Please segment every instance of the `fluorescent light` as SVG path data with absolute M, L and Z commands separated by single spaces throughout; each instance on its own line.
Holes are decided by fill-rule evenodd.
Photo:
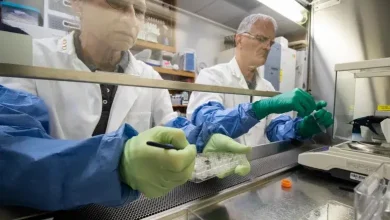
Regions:
M 305 20 L 305 16 L 304 13 L 305 9 L 298 3 L 294 0 L 257 0 L 260 2 L 279 13 L 280 14 L 293 21 L 299 23 L 303 22 Z

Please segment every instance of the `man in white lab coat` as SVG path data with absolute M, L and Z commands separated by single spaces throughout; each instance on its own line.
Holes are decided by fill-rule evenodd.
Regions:
M 271 98 L 253 97 L 239 95 L 192 92 L 186 116 L 196 125 L 204 123 L 212 123 L 219 126 L 220 131 L 244 144 L 252 147 L 267 143 L 269 141 L 280 141 L 294 138 L 301 139 L 308 138 L 321 131 L 317 123 L 326 127 L 332 126 L 333 122 L 332 115 L 324 109 L 326 103 L 321 101 L 316 104 L 311 95 L 300 89 Z M 241 88 L 266 91 L 275 91 L 270 82 L 262 78 L 258 70 L 266 61 L 269 52 L 274 41 L 277 27 L 276 21 L 271 17 L 260 14 L 255 14 L 247 17 L 240 23 L 235 39 L 236 43 L 235 56 L 229 63 L 221 64 L 202 70 L 196 80 L 197 84 L 203 84 Z M 284 113 L 297 110 L 299 118 L 293 119 L 285 115 L 277 117 L 274 113 Z M 314 110 L 318 110 L 313 116 L 309 116 Z
M 172 108 L 168 90 L 109 85 L 26 79 L 0 78 L 0 187 L 4 193 L 0 193 L 0 205 L 15 205 L 47 210 L 69 209 L 92 203 L 115 206 L 138 199 L 140 192 L 149 197 L 158 197 L 166 194 L 175 187 L 184 183 L 191 177 L 197 152 L 216 152 L 247 153 L 250 149 L 223 135 L 211 135 L 217 131 L 208 126 L 194 126 L 185 119 L 177 117 Z M 135 43 L 141 25 L 145 17 L 145 0 L 72 0 L 72 6 L 81 19 L 81 30 L 73 32 L 64 37 L 34 40 L 33 49 L 33 65 L 38 66 L 87 72 L 102 71 L 153 79 L 161 79 L 160 75 L 149 66 L 135 59 L 129 50 Z M 147 140 L 175 146 L 178 150 L 165 150 L 146 145 Z M 235 168 L 236 174 L 245 175 L 251 170 L 248 162 Z M 165 125 L 182 129 L 184 133 L 177 129 L 159 127 L 151 129 L 152 125 Z

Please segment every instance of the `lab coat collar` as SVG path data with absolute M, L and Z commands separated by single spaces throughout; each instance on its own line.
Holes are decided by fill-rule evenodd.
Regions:
M 110 119 L 107 128 L 107 132 L 115 131 L 125 120 L 128 114 L 141 93 L 142 93 L 142 88 L 138 87 L 119 86 L 113 103 L 112 110 L 110 113 Z M 129 74 L 136 77 L 141 77 L 143 70 L 142 66 L 131 53 L 129 50 L 129 57 L 130 61 L 128 66 L 125 71 L 125 74 Z
M 130 61 L 128 66 L 124 72 L 130 74 L 134 76 L 141 76 L 143 72 L 143 70 L 142 65 L 139 64 L 139 60 L 138 62 L 135 57 L 134 57 L 130 51 L 129 52 L 129 57 Z
M 107 128 L 107 132 L 115 131 L 117 129 L 122 125 L 125 120 L 127 115 L 131 110 L 135 102 L 138 98 L 142 91 L 140 87 L 119 86 L 113 102 L 112 108 L 110 113 L 110 117 Z M 57 49 L 59 52 L 68 54 L 72 58 L 72 62 L 74 66 L 74 69 L 85 71 L 90 71 L 89 69 L 77 56 L 74 44 L 74 32 L 73 32 L 59 39 Z M 129 57 L 130 61 L 126 69 L 124 74 L 128 74 L 140 77 L 143 72 L 143 68 L 129 50 Z M 95 86 L 99 89 L 99 84 Z M 115 74 L 112 75 L 115 77 Z
M 77 56 L 75 51 L 74 40 L 74 32 L 71 32 L 71 33 L 59 39 L 57 43 L 57 50 L 62 53 L 65 53 L 70 55 L 78 57 Z
M 236 59 L 236 57 L 234 57 L 229 63 L 229 65 L 232 71 L 231 72 L 234 77 L 236 77 L 239 81 L 240 86 L 243 88 L 249 89 L 246 81 L 244 76 L 243 75 Z M 257 69 L 256 78 L 256 82 L 258 86 L 259 79 L 260 81 L 261 79 L 261 75 Z
M 244 78 L 242 73 L 239 67 L 238 63 L 236 59 L 236 57 L 234 57 L 230 62 L 229 64 L 232 70 L 232 72 L 233 76 L 234 76 L 241 79 L 242 78 Z

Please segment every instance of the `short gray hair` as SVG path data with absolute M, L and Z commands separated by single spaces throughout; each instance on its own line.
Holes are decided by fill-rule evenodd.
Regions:
M 238 30 L 237 29 L 237 34 L 241 34 L 246 32 L 250 32 L 251 29 L 254 23 L 259 20 L 266 21 L 268 21 L 272 23 L 275 29 L 275 33 L 276 32 L 278 27 L 277 24 L 276 20 L 270 16 L 262 14 L 253 14 L 244 18 L 240 24 Z

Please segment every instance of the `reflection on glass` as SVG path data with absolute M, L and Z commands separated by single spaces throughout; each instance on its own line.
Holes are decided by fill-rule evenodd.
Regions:
M 3 20 L 10 25 L 18 26 L 34 38 L 33 47 L 33 65 L 52 68 L 77 70 L 89 72 L 103 71 L 149 78 L 194 82 L 195 72 L 201 73 L 195 83 L 259 90 L 287 92 L 295 88 L 296 77 L 295 70 L 297 52 L 287 48 L 286 39 L 281 38 L 275 43 L 278 26 L 276 21 L 270 16 L 259 14 L 246 17 L 235 26 L 238 30 L 214 23 L 169 5 L 175 5 L 175 1 L 115 0 L 92 0 L 86 1 L 66 0 L 58 2 L 52 1 L 44 1 L 43 5 L 27 1 L 16 3 L 4 4 Z M 80 86 L 74 83 L 54 82 L 13 79 L 4 79 L 2 84 L 15 89 L 23 89 L 33 94 L 37 94 L 45 100 L 51 109 L 51 99 L 44 95 L 47 90 L 52 98 L 56 93 L 47 88 L 56 88 L 60 94 L 84 94 L 89 91 L 101 91 L 101 96 L 95 93 L 92 97 L 98 98 L 89 108 L 97 109 L 95 118 L 91 117 L 88 122 L 104 123 L 93 135 L 115 130 L 122 122 L 131 122 L 133 117 L 122 114 L 121 118 L 110 120 L 108 115 L 115 106 L 115 99 L 119 99 L 129 94 L 129 88 L 123 88 L 113 85 L 92 85 Z M 205 98 L 200 97 L 196 100 L 197 93 L 190 94 L 185 91 L 171 91 L 169 96 L 165 90 L 159 90 L 164 96 L 160 100 L 167 109 L 171 109 L 170 104 L 181 115 L 192 119 L 194 109 L 210 101 L 218 101 L 226 108 L 238 108 L 245 103 L 245 112 L 250 112 L 251 104 L 266 98 L 235 95 L 225 95 L 205 94 Z M 236 114 L 230 125 L 220 121 L 222 127 L 232 127 L 237 129 L 225 131 L 228 135 L 249 146 L 257 146 L 271 141 L 288 140 L 297 135 L 292 131 L 280 133 L 270 132 L 266 134 L 266 129 L 278 115 L 271 115 L 258 123 L 248 123 L 236 109 L 226 115 L 219 115 L 224 118 L 231 113 Z M 165 113 L 154 118 L 152 103 L 150 108 L 145 115 L 146 120 L 139 129 L 144 131 L 150 126 L 162 124 Z M 86 136 L 81 132 L 69 135 L 56 131 L 63 129 L 52 126 L 52 133 L 61 138 L 81 138 Z M 194 121 L 195 125 L 208 116 L 200 110 L 199 122 Z M 208 69 L 214 65 L 216 56 L 224 64 Z M 191 11 L 183 0 L 176 4 Z M 221 45 L 221 35 L 226 37 L 225 48 Z M 23 17 L 17 16 L 22 11 L 29 16 Z M 229 49 L 228 55 L 219 53 L 225 49 Z M 251 111 L 252 121 L 259 121 Z M 31 26 L 42 26 L 44 29 L 32 29 Z M 110 121 L 116 121 L 115 126 L 110 127 Z M 260 2 L 252 7 L 261 7 Z M 79 102 L 85 96 L 79 95 Z M 292 111 L 288 116 L 295 117 Z M 64 129 L 75 131 L 72 127 Z M 130 103 L 137 99 L 135 94 L 133 99 Z M 132 102 L 128 107 L 137 104 Z M 241 135 L 250 132 L 246 137 Z M 216 117 L 210 121 L 216 122 Z M 227 78 L 218 78 L 223 75 Z
M 151 198 L 165 195 L 174 188 L 186 182 L 192 171 L 196 153 L 209 152 L 246 154 L 253 147 L 269 142 L 297 138 L 302 119 L 291 119 L 293 109 L 302 112 L 306 108 L 294 109 L 290 101 L 300 94 L 306 98 L 305 107 L 315 108 L 314 100 L 305 91 L 299 90 L 281 97 L 289 104 L 259 107 L 266 97 L 252 97 L 224 94 L 190 94 L 185 91 L 169 91 L 161 89 L 128 87 L 107 84 L 77 83 L 73 82 L 9 78 L 1 77 L 0 82 L 0 144 L 0 166 L 0 188 L 7 192 L 6 197 L 0 199 L 8 205 L 16 205 L 48 210 L 71 209 L 93 203 L 109 206 L 117 206 L 137 199 L 139 192 Z M 277 40 L 277 22 L 270 16 L 259 14 L 241 18 L 228 26 L 193 14 L 176 8 L 176 1 L 114 0 L 100 0 L 24 1 L 1 2 L 1 27 L 4 32 L 0 37 L 12 43 L 1 48 L 0 62 L 30 65 L 49 68 L 55 73 L 60 73 L 55 69 L 74 70 L 82 74 L 102 71 L 112 73 L 112 77 L 128 74 L 142 78 L 174 80 L 199 83 L 257 90 L 275 91 L 274 87 L 283 92 L 295 89 L 295 68 L 297 52 L 289 48 L 284 39 Z M 250 173 L 250 162 L 244 158 L 241 164 L 218 176 L 225 177 L 233 174 L 244 175 Z M 180 148 L 172 153 L 147 146 L 147 140 Z M 281 118 L 271 113 L 286 113 Z M 195 115 L 194 111 L 199 105 L 203 107 Z M 184 132 L 170 129 L 165 127 L 179 128 Z M 305 138 L 316 133 L 312 133 L 301 135 Z M 178 118 L 178 113 L 189 118 Z M 299 26 L 301 34 L 307 31 Z M 253 103 L 259 104 L 254 111 Z M 263 7 L 259 2 L 254 7 Z M 220 52 L 229 49 L 226 54 Z M 262 112 L 258 109 L 268 109 Z M 233 138 L 242 144 L 237 144 Z

